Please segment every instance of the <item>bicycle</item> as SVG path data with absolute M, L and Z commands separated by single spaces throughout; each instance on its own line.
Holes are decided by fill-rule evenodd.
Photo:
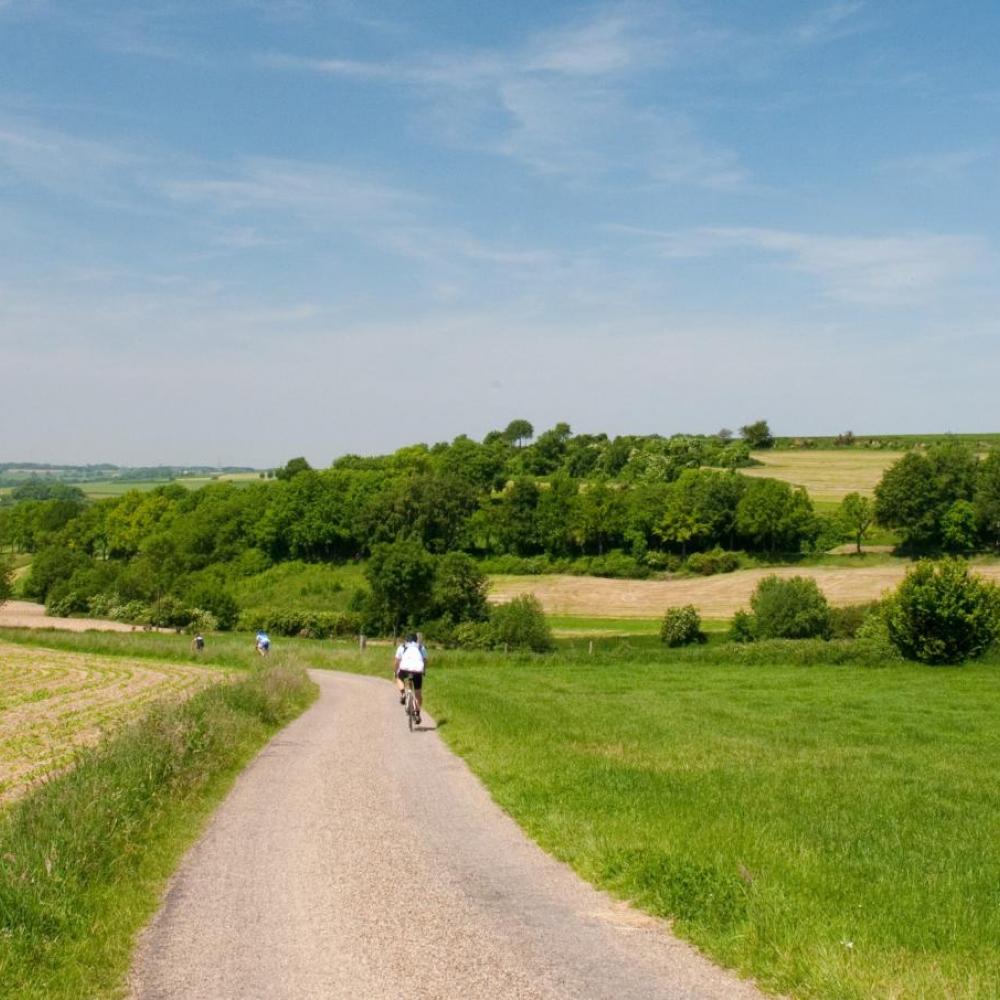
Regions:
M 404 684 L 404 707 L 408 720 L 409 730 L 412 732 L 420 719 L 420 714 L 416 698 L 416 692 L 411 677 L 406 677 L 403 682 Z

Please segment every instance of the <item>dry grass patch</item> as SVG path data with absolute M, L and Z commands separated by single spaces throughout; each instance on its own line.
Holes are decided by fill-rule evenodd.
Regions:
M 608 618 L 657 618 L 669 608 L 693 604 L 704 617 L 727 618 L 748 605 L 750 595 L 761 578 L 773 574 L 783 577 L 804 576 L 815 580 L 831 604 L 839 606 L 876 600 L 887 590 L 897 587 L 909 564 L 901 562 L 897 565 L 840 569 L 833 567 L 787 567 L 746 570 L 707 578 L 681 578 L 665 580 L 624 580 L 570 576 L 498 576 L 491 579 L 490 601 L 498 603 L 526 593 L 535 594 L 548 615 Z M 974 566 L 974 571 L 995 582 L 1000 582 L 1000 565 Z
M 71 762 L 78 749 L 95 743 L 104 733 L 139 715 L 151 701 L 166 698 L 183 698 L 227 675 L 224 671 L 200 667 L 123 659 L 2 644 L 0 648 L 0 802 L 16 797 L 45 776 L 59 770 Z
M 814 500 L 839 501 L 851 491 L 871 495 L 886 469 L 903 456 L 904 452 L 855 450 L 823 451 L 807 449 L 803 450 L 762 451 L 754 452 L 753 457 L 763 465 L 742 470 L 745 475 L 783 480 L 795 485 L 804 487 Z

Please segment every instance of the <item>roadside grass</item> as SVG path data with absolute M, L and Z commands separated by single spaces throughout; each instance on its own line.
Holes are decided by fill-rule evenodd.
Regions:
M 235 777 L 272 734 L 307 706 L 317 693 L 301 669 L 270 663 L 237 683 L 213 686 L 180 705 L 159 706 L 99 747 L 81 754 L 75 767 L 41 787 L 0 814 L 0 996 L 32 1000 L 122 997 L 136 934 L 156 911 L 167 878 Z
M 243 633 L 210 633 L 206 639 L 206 648 L 198 654 L 191 649 L 191 636 L 172 633 L 142 632 L 110 632 L 91 630 L 81 632 L 53 629 L 0 628 L 0 640 L 23 645 L 96 655 L 137 658 L 201 666 L 246 669 L 259 665 L 260 657 L 255 653 L 253 637 Z M 283 655 L 280 651 L 276 654 L 280 659 Z
M 308 563 L 292 561 L 275 565 L 256 575 L 232 580 L 231 590 L 243 609 L 274 608 L 293 608 L 299 611 L 345 611 L 354 590 L 365 585 L 363 568 L 360 564 L 350 563 L 340 565 Z
M 1000 654 L 961 668 L 941 669 L 866 661 L 856 643 L 773 643 L 738 648 L 725 643 L 669 652 L 640 636 L 602 642 L 591 657 L 580 646 L 546 657 L 441 652 L 433 659 L 426 698 L 444 739 L 467 760 L 498 801 L 540 845 L 594 883 L 662 918 L 717 961 L 754 977 L 768 990 L 809 998 L 994 998 L 1000 994 L 1000 809 Z M 381 674 L 385 665 L 371 652 L 339 655 L 339 668 Z

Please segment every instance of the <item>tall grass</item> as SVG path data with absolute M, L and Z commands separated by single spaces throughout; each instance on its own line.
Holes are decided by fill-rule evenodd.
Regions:
M 104 744 L 81 755 L 76 766 L 0 814 L 0 997 L 16 997 L 24 1000 L 115 996 L 120 995 L 136 933 L 154 912 L 165 880 L 234 776 L 277 729 L 303 710 L 316 694 L 303 670 L 271 663 L 237 683 L 217 685 L 180 705 L 160 706 Z

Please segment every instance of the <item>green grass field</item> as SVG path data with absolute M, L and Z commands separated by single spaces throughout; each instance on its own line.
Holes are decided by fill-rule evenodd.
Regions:
M 632 654 L 602 643 L 591 657 L 582 652 L 540 658 L 441 653 L 428 680 L 428 707 L 442 724 L 441 734 L 470 764 L 497 800 L 543 847 L 591 881 L 657 915 L 673 919 L 676 930 L 725 965 L 757 978 L 767 989 L 804 998 L 994 998 L 1000 995 L 1000 812 L 997 808 L 1000 758 L 1000 662 L 994 661 L 953 669 L 867 665 L 793 667 L 779 662 L 734 665 L 724 644 L 672 655 L 637 636 L 643 647 Z M 347 667 L 380 673 L 381 663 L 367 655 L 334 657 Z

